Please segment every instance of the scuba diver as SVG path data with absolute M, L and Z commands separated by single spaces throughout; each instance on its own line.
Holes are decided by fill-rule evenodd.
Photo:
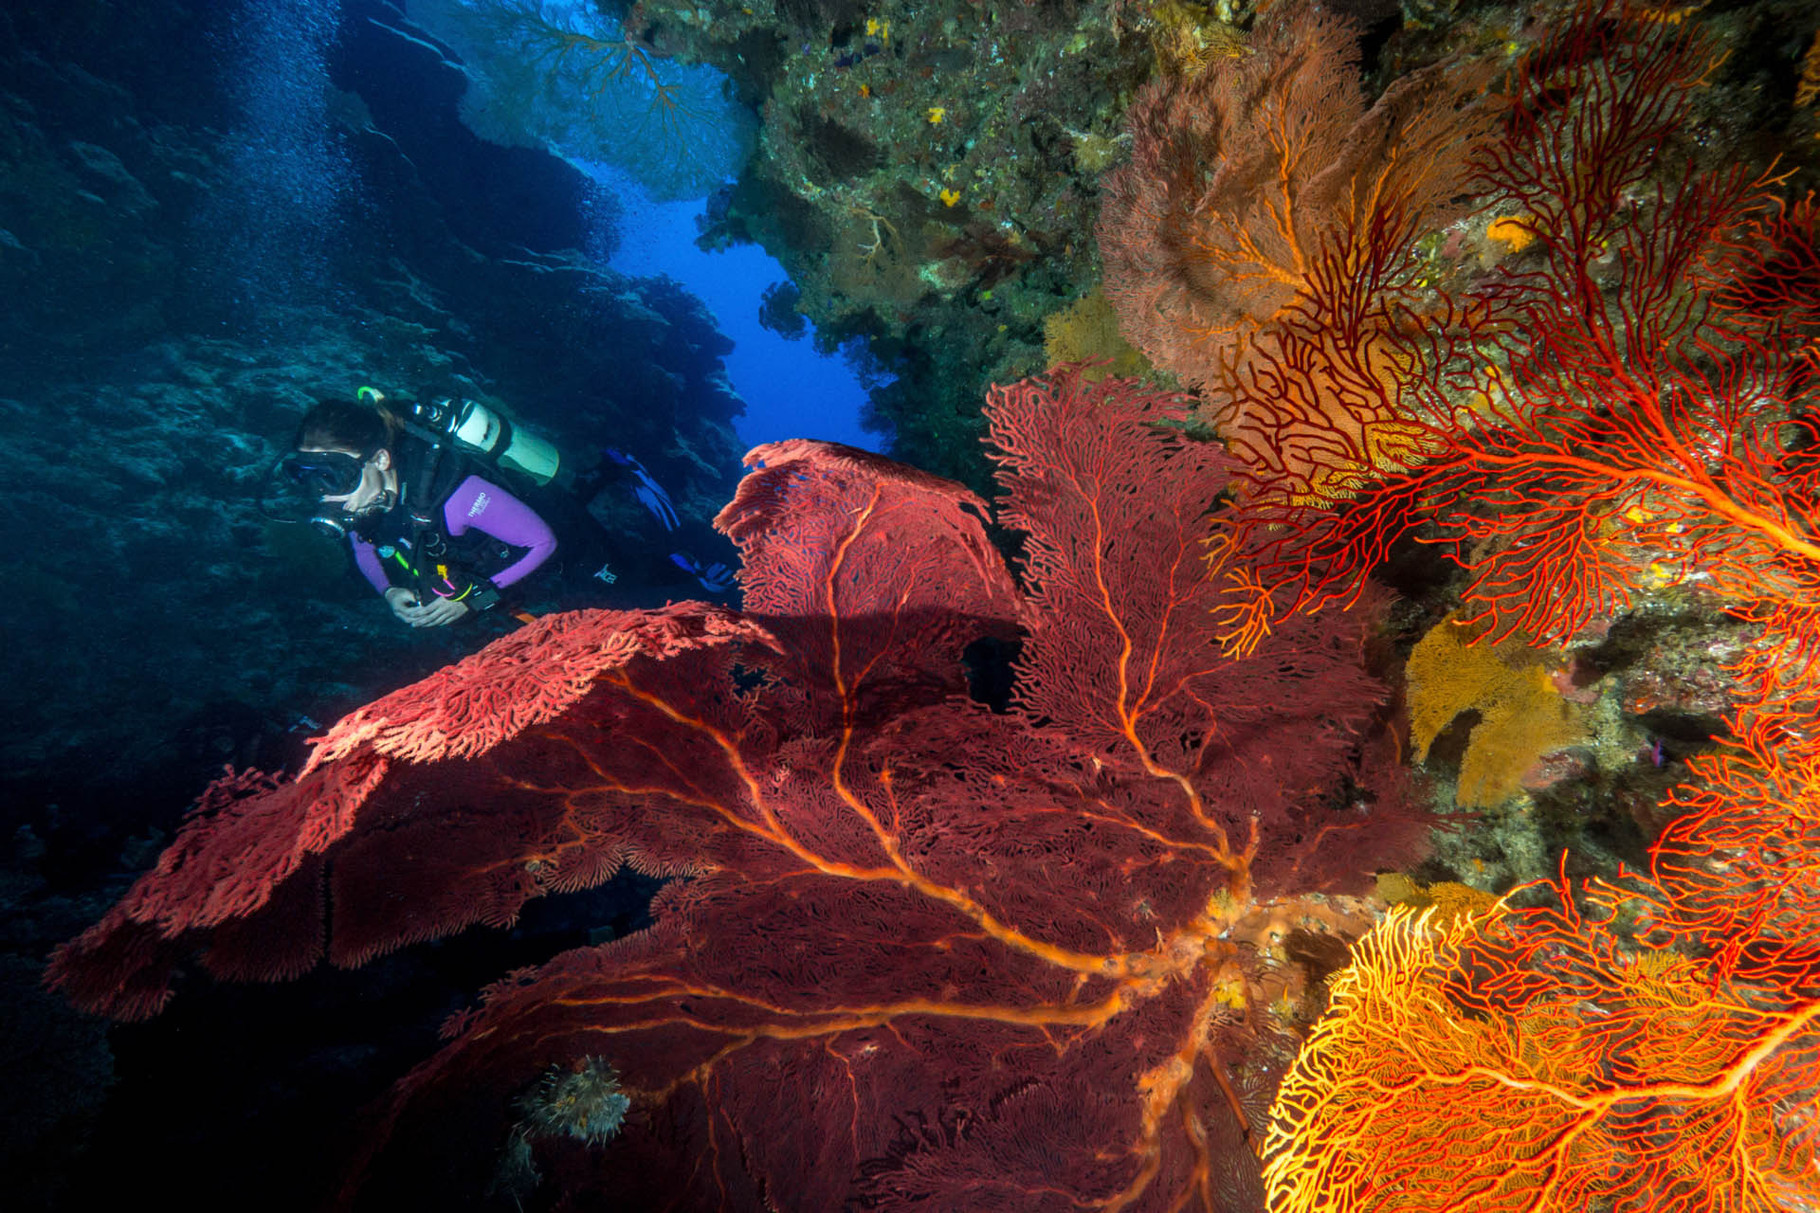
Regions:
M 390 410 L 377 390 L 362 387 L 358 402 L 326 399 L 310 409 L 300 423 L 290 451 L 275 467 L 265 502 L 267 515 L 285 521 L 307 520 L 322 531 L 348 540 L 357 566 L 400 620 L 414 627 L 441 627 L 498 606 L 502 593 L 545 564 L 558 547 L 553 531 L 533 509 L 495 482 L 476 474 L 467 454 L 482 455 L 541 484 L 554 477 L 559 461 L 552 447 L 473 402 L 445 400 L 410 406 L 408 414 Z
M 620 481 L 673 543 L 680 523 L 669 495 L 634 457 L 609 449 L 592 470 L 576 476 L 554 446 L 476 401 L 447 398 L 389 407 L 377 389 L 361 387 L 356 402 L 325 399 L 309 410 L 268 481 L 262 511 L 277 521 L 307 521 L 330 536 L 347 539 L 358 568 L 401 620 L 415 627 L 438 627 L 495 608 L 504 592 L 546 564 L 558 546 L 554 533 L 538 512 L 498 483 L 496 469 L 542 487 L 554 483 L 585 500 L 609 482 Z M 735 577 L 725 563 L 704 563 L 678 550 L 667 561 L 714 595 L 733 590 Z M 618 577 L 604 565 L 594 577 L 609 584 Z

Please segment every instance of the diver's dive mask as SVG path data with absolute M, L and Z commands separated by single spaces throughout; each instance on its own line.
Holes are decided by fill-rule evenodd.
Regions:
M 335 538 L 345 537 L 355 525 L 355 519 L 341 503 L 323 502 L 325 496 L 344 496 L 354 493 L 360 486 L 367 460 L 355 455 L 338 451 L 292 451 L 277 461 L 268 475 L 260 503 L 261 513 L 275 521 L 296 523 L 307 522 Z

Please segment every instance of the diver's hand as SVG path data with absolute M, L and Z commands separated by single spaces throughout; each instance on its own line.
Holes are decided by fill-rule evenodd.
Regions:
M 416 627 L 429 627 L 444 626 L 454 623 L 468 614 L 471 610 L 465 602 L 451 598 L 436 597 L 428 604 L 411 609 L 415 612 L 410 622 Z
M 457 621 L 469 613 L 470 609 L 464 602 L 448 598 L 437 598 L 427 605 L 419 605 L 418 595 L 412 590 L 402 587 L 394 587 L 386 592 L 385 599 L 399 619 L 414 627 L 446 626 Z
M 385 591 L 384 596 L 385 601 L 399 619 L 407 623 L 415 624 L 418 600 L 415 591 L 402 587 L 394 587 Z

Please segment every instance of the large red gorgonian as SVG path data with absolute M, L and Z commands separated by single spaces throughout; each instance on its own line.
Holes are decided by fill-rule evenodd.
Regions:
M 600 882 L 623 864 L 670 875 L 647 930 L 503 979 L 379 1110 L 355 1190 L 374 1200 L 481 1191 L 513 1134 L 570 1208 L 597 1192 L 628 1208 L 1244 1208 L 1262 1199 L 1251 1128 L 1290 1052 L 1265 1004 L 1295 990 L 1297 937 L 1360 926 L 1338 894 L 1413 849 L 1422 824 L 1399 796 L 1363 794 L 1362 740 L 1382 693 L 1360 666 L 1371 615 L 1358 611 L 1292 619 L 1240 661 L 1220 656 L 1214 639 L 1228 591 L 1204 576 L 1229 467 L 1218 450 L 1182 438 L 1180 398 L 1064 372 L 995 391 L 989 404 L 1009 523 L 1025 533 L 1021 590 L 986 537 L 981 502 L 959 487 L 863 452 L 806 441 L 767 445 L 719 522 L 745 555 L 746 613 L 685 604 L 657 612 L 584 612 L 546 619 L 336 725 L 297 781 L 221 786 L 119 908 L 57 957 L 51 978 L 84 1005 L 126 1016 L 156 1010 L 172 969 L 193 953 L 227 976 L 285 976 L 327 955 L 344 965 L 475 922 L 506 923 L 528 897 Z M 527 1137 L 513 1120 L 533 1091 L 567 1108 L 573 1088 L 610 1083 L 630 1100 L 622 1129 Z M 1024 636 L 1013 709 L 998 714 L 967 697 L 963 650 L 981 636 Z

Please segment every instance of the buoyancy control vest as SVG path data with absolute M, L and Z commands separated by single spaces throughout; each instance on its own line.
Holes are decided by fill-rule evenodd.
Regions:
M 424 603 L 435 597 L 452 597 L 466 601 L 477 609 L 486 609 L 499 599 L 486 576 L 511 558 L 508 548 L 487 536 L 476 534 L 472 540 L 456 544 L 448 530 L 444 510 L 451 495 L 476 470 L 469 460 L 450 446 L 408 431 L 395 441 L 393 453 L 404 489 L 399 501 L 389 510 L 361 520 L 353 533 L 373 546 L 391 580 L 396 572 Z

